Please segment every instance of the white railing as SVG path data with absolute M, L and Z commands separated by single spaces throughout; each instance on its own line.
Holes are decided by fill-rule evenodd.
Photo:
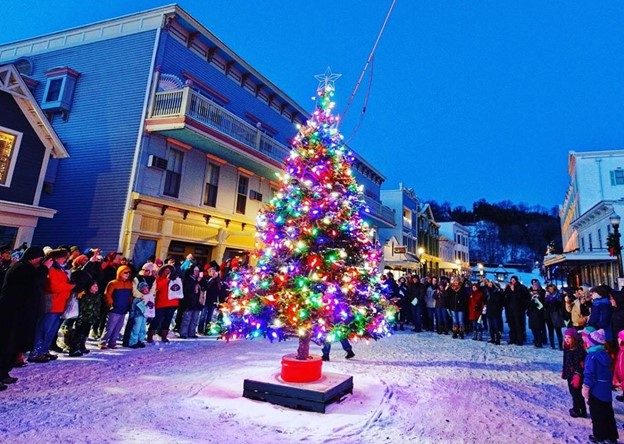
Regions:
M 385 221 L 394 225 L 396 224 L 395 219 L 395 212 L 390 208 L 377 201 L 371 197 L 366 195 L 365 200 L 371 212 L 377 217 Z
M 184 115 L 213 128 L 254 149 L 280 162 L 284 161 L 289 154 L 288 148 L 265 134 L 260 129 L 255 127 L 211 100 L 194 91 L 187 86 L 182 89 L 155 93 L 153 106 L 150 118 L 178 116 Z

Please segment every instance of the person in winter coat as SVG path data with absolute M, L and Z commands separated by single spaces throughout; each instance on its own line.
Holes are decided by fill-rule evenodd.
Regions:
M 435 301 L 435 313 L 437 332 L 439 334 L 448 334 L 450 328 L 450 324 L 448 320 L 448 315 L 445 303 L 446 301 L 445 295 L 446 285 L 443 283 L 438 284 L 433 296 Z
M 484 296 L 478 284 L 474 283 L 471 286 L 470 294 L 468 300 L 468 319 L 471 323 L 473 328 L 473 340 L 482 340 L 483 329 L 482 314 L 484 303 Z
M 44 255 L 42 248 L 38 247 L 30 247 L 24 253 L 21 259 L 10 266 L 6 273 L 4 281 L 0 291 L 0 391 L 5 390 L 8 384 L 16 382 L 17 378 L 11 377 L 9 373 L 18 355 L 31 349 L 34 342 L 34 335 L 37 319 L 42 312 L 43 300 L 43 285 L 40 268 Z
M 44 264 L 50 264 L 50 266 L 44 290 L 45 300 L 45 306 L 43 315 L 39 317 L 36 328 L 34 345 L 29 356 L 29 361 L 39 363 L 57 359 L 57 356 L 49 353 L 50 348 L 61 324 L 61 316 L 64 312 L 72 292 L 75 285 L 71 283 L 67 274 L 63 268 L 66 262 L 68 255 L 67 250 L 61 249 L 51 250 L 43 260 Z
M 109 282 L 104 292 L 104 303 L 109 308 L 107 321 L 105 331 L 100 340 L 100 348 L 105 349 L 109 348 L 114 349 L 126 316 L 130 309 L 132 304 L 132 291 L 131 270 L 129 266 L 122 265 L 117 268 L 117 275 L 116 279 Z
M 563 338 L 562 333 L 562 329 L 564 325 L 564 311 L 565 311 L 563 298 L 553 283 L 546 286 L 545 303 L 545 319 L 551 348 L 555 349 L 555 335 L 556 333 L 558 349 L 562 351 L 562 344 Z
M 524 344 L 525 327 L 526 319 L 526 312 L 531 298 L 527 288 L 519 282 L 517 276 L 512 276 L 508 285 L 504 291 L 506 317 L 509 325 L 509 344 L 514 344 L 520 346 Z
M 545 292 L 537 280 L 534 280 L 529 290 L 530 298 L 531 298 L 527 308 L 527 312 L 529 321 L 529 326 L 532 332 L 534 340 L 534 346 L 538 348 L 542 348 L 545 341 L 545 339 L 543 335 L 545 327 L 545 312 L 544 308 L 545 300 Z
M 497 284 L 489 280 L 486 280 L 484 289 L 485 293 L 485 309 L 488 322 L 490 338 L 489 342 L 498 345 L 500 345 L 503 330 L 502 313 L 504 305 L 504 297 L 503 292 Z
M 445 297 L 447 308 L 452 312 L 453 325 L 452 330 L 454 339 L 458 337 L 464 339 L 465 326 L 464 323 L 464 313 L 466 309 L 466 296 L 463 285 L 458 277 L 452 277 L 449 287 L 446 291 Z
M 590 291 L 592 302 L 591 310 L 587 325 L 597 329 L 603 329 L 605 332 L 607 341 L 612 341 L 613 338 L 611 330 L 611 318 L 613 310 L 609 297 L 612 290 L 606 285 L 600 285 L 592 288 Z
M 617 388 L 624 391 L 624 330 L 617 332 L 616 338 L 617 336 L 618 350 L 614 367 L 614 371 L 612 385 Z M 621 394 L 615 397 L 619 401 L 624 401 L 624 398 Z
M 566 295 L 564 298 L 566 312 L 570 313 L 570 321 L 573 327 L 581 331 L 585 326 L 587 322 L 589 314 L 589 310 L 587 308 L 586 301 L 590 299 L 589 293 L 590 287 L 586 286 L 582 286 L 575 290 L 573 295 Z
M 593 433 L 588 439 L 593 442 L 607 442 L 616 443 L 619 437 L 613 411 L 611 387 L 613 375 L 611 369 L 611 360 L 605 348 L 606 337 L 603 329 L 594 330 L 592 328 L 583 330 L 583 339 L 587 353 L 584 365 L 584 374 L 582 391 L 583 397 L 588 401 Z
M 179 299 L 174 298 L 172 299 L 169 298 L 169 285 L 175 280 L 177 276 L 175 269 L 172 265 L 164 265 L 158 270 L 158 274 L 156 280 L 155 306 L 156 310 L 155 316 L 149 327 L 147 337 L 147 343 L 153 342 L 153 336 L 157 330 L 161 337 L 162 343 L 169 343 L 168 337 L 170 325 L 176 310 L 179 305 Z
M 220 300 L 222 292 L 225 286 L 222 284 L 219 271 L 219 265 L 215 263 L 207 269 L 206 274 L 201 281 L 202 288 L 206 294 L 205 303 L 199 318 L 198 331 L 202 334 L 210 334 L 209 330 L 212 319 L 213 313 Z
M 425 294 L 425 303 L 428 314 L 428 321 L 427 330 L 434 331 L 436 327 L 435 322 L 435 311 L 436 303 L 434 295 L 438 287 L 438 280 L 436 277 L 432 277 L 430 283 L 427 287 Z
M 191 266 L 186 272 L 183 281 L 184 304 L 186 308 L 183 315 L 179 334 L 181 339 L 192 338 L 197 338 L 197 327 L 200 313 L 203 307 L 200 300 L 201 291 L 202 291 L 201 285 L 200 270 L 198 266 Z
M 150 263 L 146 263 L 142 267 L 138 274 L 133 280 L 133 295 L 132 306 L 130 314 L 134 320 L 128 341 L 129 348 L 144 348 L 146 344 L 142 343 L 146 336 L 146 324 L 151 305 L 151 309 L 153 312 L 155 285 L 154 286 L 155 278 L 152 276 L 154 265 Z
M 397 305 L 401 309 L 397 311 L 397 322 L 399 325 L 399 330 L 403 331 L 405 324 L 408 320 L 408 313 L 412 311 L 412 307 L 410 303 L 408 290 L 407 281 L 405 277 L 401 277 L 398 281 L 398 298 Z
M 613 308 L 613 312 L 611 318 L 611 333 L 613 338 L 617 340 L 619 332 L 624 330 L 624 291 L 613 291 L 611 295 L 610 301 Z
M 84 289 L 77 294 L 79 306 L 79 315 L 74 325 L 74 333 L 71 341 L 69 353 L 69 357 L 79 357 L 90 352 L 85 345 L 90 331 L 93 325 L 98 321 L 103 301 L 103 297 L 96 280 L 92 280 L 90 285 L 86 283 L 80 284 L 87 289 Z
M 422 332 L 423 320 L 422 312 L 424 308 L 425 293 L 426 289 L 420 281 L 419 276 L 413 274 L 408 285 L 408 295 L 407 299 L 409 300 L 411 307 L 413 323 L 414 327 L 413 332 Z
M 587 354 L 583 345 L 579 332 L 573 328 L 567 328 L 564 333 L 564 338 L 563 365 L 561 377 L 567 381 L 570 394 L 573 402 L 573 406 L 569 411 L 570 416 L 574 418 L 579 417 L 587 418 L 587 413 L 585 401 L 583 397 L 581 388 L 583 379 L 583 374 L 584 362 Z

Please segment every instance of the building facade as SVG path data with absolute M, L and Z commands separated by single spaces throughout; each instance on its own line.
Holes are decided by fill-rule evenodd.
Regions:
M 29 88 L 35 86 L 31 81 L 29 86 L 22 76 L 20 69 L 26 78 L 31 69 L 30 64 L 15 65 L 0 65 L 0 141 L 0 245 L 15 249 L 23 244 L 31 245 L 34 232 L 40 220 L 53 218 L 56 213 L 55 209 L 40 205 L 40 200 L 50 159 L 65 159 L 69 156 L 67 150 L 48 121 L 43 111 L 38 105 Z
M 190 252 L 203 261 L 224 259 L 253 248 L 255 241 L 255 217 L 259 209 L 271 199 L 278 186 L 275 180 L 289 151 L 289 142 L 295 133 L 295 125 L 305 123 L 308 113 L 269 80 L 254 69 L 184 10 L 172 5 L 0 47 L 0 61 L 30 60 L 35 68 L 32 78 L 40 82 L 34 95 L 73 154 L 71 160 L 57 164 L 46 177 L 47 190 L 41 200 L 60 210 L 56 219 L 39 227 L 35 239 L 43 243 L 99 246 L 107 250 L 118 250 L 139 263 L 150 255 L 182 257 Z M 394 225 L 393 213 L 380 203 L 379 190 L 384 177 L 358 155 L 353 174 L 366 188 L 366 201 L 372 209 L 367 218 L 374 227 Z
M 421 259 L 423 266 L 423 273 L 430 275 L 437 276 L 442 273 L 440 253 L 440 224 L 436 222 L 431 208 L 429 204 L 425 204 L 421 208 L 418 214 L 418 242 Z
M 384 205 L 391 208 L 396 216 L 396 226 L 389 228 L 380 228 L 379 233 L 380 241 L 384 247 L 384 256 L 383 260 L 386 267 L 417 272 L 422 272 L 420 258 L 418 252 L 418 216 L 419 202 L 418 198 L 412 189 L 404 187 L 403 184 L 399 184 L 399 188 L 392 190 L 381 190 L 381 199 Z
M 605 150 L 586 152 L 570 152 L 568 159 L 568 170 L 570 181 L 560 212 L 562 234 L 563 252 L 550 252 L 545 256 L 544 261 L 550 279 L 557 280 L 573 285 L 606 283 L 614 286 L 618 273 L 617 262 L 615 256 L 610 256 L 607 247 L 607 239 L 612 230 L 611 217 L 624 215 L 624 150 Z
M 439 223 L 440 234 L 453 242 L 453 254 L 452 263 L 455 270 L 460 273 L 465 273 L 470 271 L 470 256 L 469 252 L 470 238 L 470 230 L 466 227 L 454 221 L 444 222 Z M 450 263 L 445 266 L 449 267 Z

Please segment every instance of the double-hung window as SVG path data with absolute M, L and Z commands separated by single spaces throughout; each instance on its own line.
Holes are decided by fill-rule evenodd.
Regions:
M 249 179 L 243 175 L 239 176 L 237 196 L 236 207 L 236 212 L 241 214 L 245 214 L 247 198 L 248 189 L 249 185 Z
M 182 165 L 184 154 L 183 152 L 170 147 L 168 156 L 167 169 L 165 173 L 165 182 L 163 192 L 164 195 L 177 198 L 179 195 L 181 181 Z
M 212 207 L 216 207 L 220 169 L 218 165 L 212 163 L 208 163 L 208 167 L 207 178 L 205 187 L 204 200 L 204 205 Z

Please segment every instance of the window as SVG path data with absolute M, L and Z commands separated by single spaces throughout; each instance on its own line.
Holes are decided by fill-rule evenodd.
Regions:
M 80 73 L 68 67 L 59 67 L 46 71 L 47 79 L 42 101 L 41 108 L 45 111 L 55 112 L 59 111 L 64 113 L 65 117 L 71 108 L 75 89 Z
M 249 193 L 249 198 L 252 200 L 260 201 L 261 202 L 263 197 L 262 193 L 259 192 L 254 190 L 250 190 Z
M 597 231 L 598 245 L 600 250 L 604 249 L 603 248 L 603 244 L 602 235 L 601 229 L 598 229 Z
M 592 235 L 593 234 L 589 233 L 588 236 L 589 252 L 593 251 L 593 248 Z
M 45 102 L 55 102 L 59 99 L 61 91 L 63 84 L 63 78 L 54 78 L 50 79 L 48 84 L 45 98 Z
M 407 228 L 411 228 L 412 226 L 412 215 L 411 211 L 406 208 L 403 208 L 403 226 Z
M 2 127 L 0 127 L 0 186 L 10 186 L 13 173 L 18 155 L 22 134 Z
M 239 176 L 238 188 L 236 206 L 236 212 L 243 214 L 245 213 L 249 180 L 246 176 Z
M 204 205 L 215 207 L 216 205 L 218 190 L 218 186 L 220 171 L 220 167 L 210 162 L 208 165 L 207 181 L 206 182 L 204 200 Z
M 610 172 L 611 180 L 611 185 L 624 185 L 624 170 L 620 168 L 617 168 L 617 169 Z
M 585 244 L 584 240 L 585 241 L 584 237 L 581 237 L 581 251 L 584 252 L 585 250 Z
M 181 151 L 171 148 L 169 150 L 167 169 L 165 173 L 165 183 L 163 193 L 165 195 L 178 198 L 179 194 L 181 180 L 182 164 L 184 154 Z

